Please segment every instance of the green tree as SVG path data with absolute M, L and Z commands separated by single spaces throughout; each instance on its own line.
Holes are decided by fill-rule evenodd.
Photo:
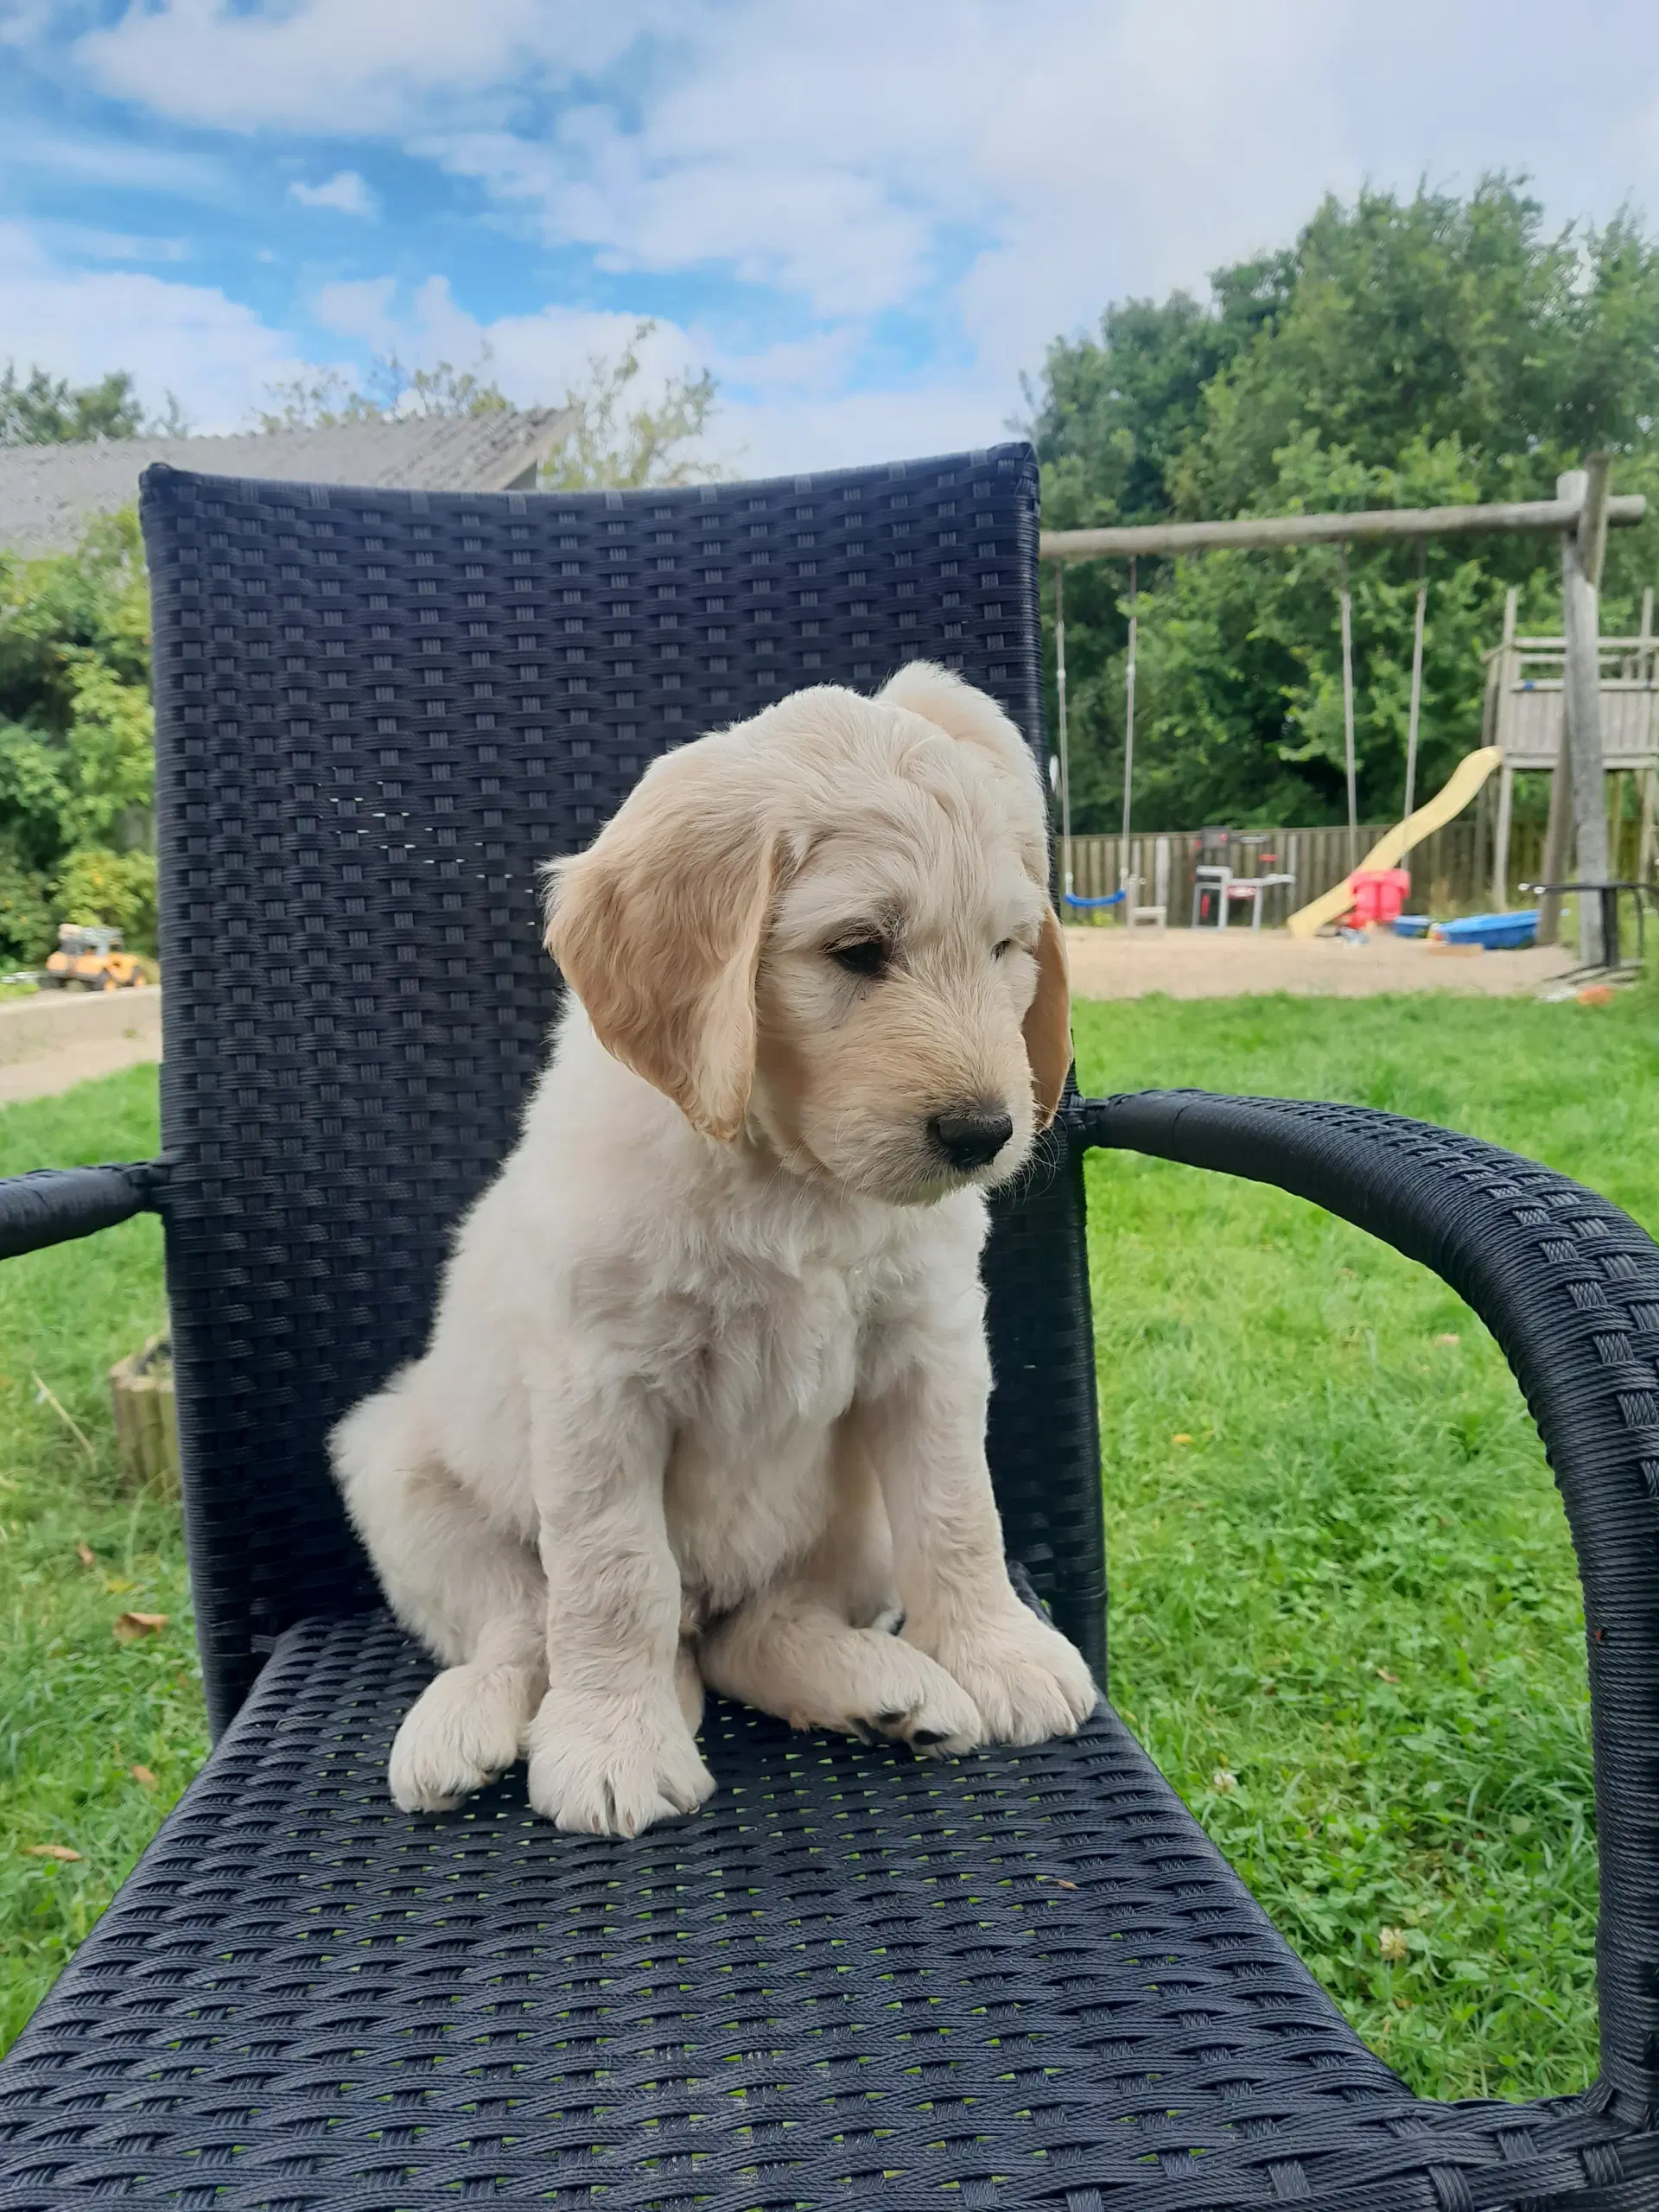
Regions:
M 128 373 L 111 371 L 95 385 L 76 390 L 36 365 L 24 378 L 10 360 L 0 373 L 0 445 L 27 445 L 137 436 L 143 427 L 143 411 Z
M 356 386 L 340 371 L 319 371 L 267 388 L 272 407 L 256 412 L 256 427 L 264 433 L 404 419 L 468 417 L 512 411 L 510 403 L 489 376 L 488 350 L 474 370 L 464 370 L 444 359 L 429 368 L 408 369 L 396 353 L 374 358 L 365 389 Z
M 166 409 L 159 417 L 147 416 L 129 372 L 112 370 L 93 385 L 73 389 L 67 378 L 55 378 L 38 365 L 23 376 L 10 360 L 0 372 L 0 447 L 130 438 L 143 435 L 182 435 L 188 427 L 176 400 L 169 393 Z
M 75 552 L 23 563 L 0 555 L 0 961 L 36 962 L 49 947 L 50 925 L 60 919 L 101 919 L 130 930 L 141 950 L 154 946 L 154 861 L 143 847 L 153 792 L 153 718 L 149 695 L 149 639 L 148 594 L 136 516 L 130 511 L 95 521 Z
M 669 378 L 654 404 L 633 390 L 641 372 L 639 350 L 657 327 L 647 320 L 639 323 L 628 345 L 614 358 L 590 355 L 587 378 L 567 388 L 559 404 L 571 412 L 572 423 L 561 450 L 543 467 L 540 482 L 550 490 L 683 485 L 716 479 L 724 473 L 721 465 L 701 457 L 695 452 L 717 409 L 717 385 L 710 372 Z
M 1550 231 L 1520 181 L 1497 175 L 1470 194 L 1362 193 L 1351 207 L 1327 199 L 1289 251 L 1218 272 L 1203 308 L 1184 296 L 1108 309 L 1099 336 L 1052 346 L 1032 423 L 1043 462 L 1045 518 L 1051 526 L 1548 496 L 1557 474 L 1595 444 L 1612 447 L 1618 486 L 1642 491 L 1659 480 L 1659 251 L 1628 212 L 1601 229 Z M 1334 549 L 1140 563 L 1136 818 L 1144 827 L 1339 818 L 1344 801 Z M 1484 646 L 1496 640 L 1506 586 L 1522 588 L 1524 625 L 1558 626 L 1558 554 L 1551 541 L 1493 538 L 1431 546 L 1421 788 L 1431 788 L 1478 736 Z M 1388 817 L 1401 798 L 1415 569 L 1411 550 L 1357 548 L 1352 556 L 1361 810 Z M 1121 785 L 1125 575 L 1121 563 L 1071 569 L 1065 582 L 1076 826 L 1114 827 Z M 1641 587 L 1655 566 L 1643 531 L 1614 536 L 1603 596 L 1605 626 L 1633 626 Z

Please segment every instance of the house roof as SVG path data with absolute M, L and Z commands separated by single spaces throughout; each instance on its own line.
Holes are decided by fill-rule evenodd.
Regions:
M 104 441 L 0 448 L 0 548 L 29 557 L 72 549 L 93 516 L 137 502 L 140 473 L 157 461 L 194 471 L 232 476 L 427 490 L 489 491 L 533 486 L 537 467 L 561 444 L 570 418 L 566 410 L 499 410 L 465 418 L 423 417 L 242 435 Z

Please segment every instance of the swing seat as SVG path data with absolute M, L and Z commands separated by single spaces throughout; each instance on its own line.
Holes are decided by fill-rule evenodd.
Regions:
M 151 468 L 143 500 L 155 599 L 159 832 L 167 964 L 161 1160 L 0 1183 L 0 1257 L 160 1210 L 167 1239 L 186 1525 L 214 1752 L 0 2069 L 0 2212 L 124 2201 L 230 2212 L 435 2212 L 472 2203 L 717 2212 L 1044 2207 L 1064 2212 L 1224 2212 L 1300 2201 L 1341 2212 L 1639 2212 L 1659 2204 L 1659 1250 L 1612 1207 L 1561 1177 L 1475 1141 L 1363 1109 L 1175 1093 L 1066 1103 L 1033 1173 L 996 1203 L 985 1263 L 995 1389 L 988 1442 L 1011 1555 L 1105 1681 L 1105 1591 L 1082 1164 L 1089 1147 L 1124 1148 L 1274 1184 L 1347 1217 L 1434 1268 L 1487 1319 L 1518 1371 L 1565 1493 L 1584 1579 L 1602 1858 L 1599 2081 L 1542 2104 L 1420 2101 L 1359 2041 L 1104 1700 L 1077 1740 L 931 1764 L 715 1705 L 704 1736 L 719 1794 L 697 1817 L 624 1844 L 561 1835 L 530 1814 L 516 1773 L 448 1815 L 404 1815 L 385 1794 L 386 1750 L 429 1664 L 387 1617 L 327 1478 L 327 1427 L 421 1345 L 452 1226 L 510 1147 L 557 996 L 537 928 L 537 866 L 589 840 L 656 753 L 810 683 L 878 685 L 906 655 L 939 658 L 989 690 L 1040 741 L 1035 457 L 1020 445 L 897 467 L 664 493 L 446 495 L 236 481 Z
M 1402 913 L 1411 887 L 1411 874 L 1402 867 L 1385 869 L 1355 872 L 1348 880 L 1354 902 L 1348 921 L 1351 926 L 1390 928 Z

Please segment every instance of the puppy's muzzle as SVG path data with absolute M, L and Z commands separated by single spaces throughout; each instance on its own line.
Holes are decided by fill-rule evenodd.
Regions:
M 1014 1124 L 1008 1111 L 985 1103 L 976 1103 L 952 1111 L 935 1115 L 926 1124 L 932 1146 L 953 1171 L 966 1173 L 991 1164 L 1011 1139 Z

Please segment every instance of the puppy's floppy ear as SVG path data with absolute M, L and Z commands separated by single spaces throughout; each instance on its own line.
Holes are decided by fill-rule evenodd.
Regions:
M 1032 1071 L 1039 1127 L 1047 1128 L 1057 1113 L 1071 1059 L 1068 965 L 1064 937 L 1052 905 L 1045 905 L 1036 956 L 1038 978 L 1036 992 L 1023 1023 L 1023 1038 Z
M 756 1046 L 755 976 L 785 860 L 785 839 L 769 825 L 764 791 L 733 738 L 724 734 L 696 741 L 657 761 L 588 850 L 550 869 L 547 944 L 607 1050 L 676 1103 L 701 1133 L 730 1141 L 742 1128 L 753 1079 Z

